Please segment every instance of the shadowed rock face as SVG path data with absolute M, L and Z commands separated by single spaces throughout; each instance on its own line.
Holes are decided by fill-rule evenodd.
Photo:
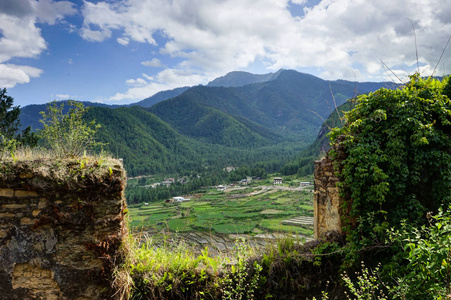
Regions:
M 99 162 L 94 159 L 87 158 L 82 164 L 75 160 L 63 160 L 59 161 L 39 160 L 11 162 L 2 162 L 0 172 L 0 294 L 2 299 L 105 299 L 113 294 L 110 283 L 113 267 L 113 262 L 118 263 L 121 259 L 119 248 L 126 233 L 126 226 L 123 220 L 125 209 L 125 200 L 123 196 L 125 185 L 125 172 L 120 162 L 113 160 Z
M 339 165 L 339 164 L 345 157 L 344 148 L 343 150 L 339 142 L 335 148 L 336 156 L 334 160 L 328 154 L 320 160 L 315 162 L 315 168 L 314 175 L 315 179 L 314 198 L 314 236 L 316 240 L 323 237 L 329 232 L 336 232 L 343 235 L 341 216 L 343 213 L 341 208 L 343 201 L 341 197 L 339 188 L 337 184 L 341 179 L 335 175 L 336 171 L 334 167 L 335 164 Z

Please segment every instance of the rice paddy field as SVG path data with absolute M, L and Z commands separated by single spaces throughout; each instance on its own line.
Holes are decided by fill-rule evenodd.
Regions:
M 182 233 L 193 232 L 208 232 L 212 234 L 246 234 L 255 235 L 267 233 L 290 233 L 308 236 L 313 236 L 313 198 L 312 187 L 307 187 L 303 189 L 295 188 L 283 188 L 271 186 L 259 186 L 234 189 L 220 192 L 213 188 L 199 193 L 183 196 L 190 199 L 189 201 L 169 203 L 160 202 L 129 206 L 130 227 L 135 231 L 150 231 L 157 232 L 161 231 Z

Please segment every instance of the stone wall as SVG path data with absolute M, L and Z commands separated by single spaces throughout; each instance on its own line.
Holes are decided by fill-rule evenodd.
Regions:
M 339 165 L 340 162 L 345 158 L 345 154 L 343 150 L 339 145 L 334 148 L 336 154 L 334 159 L 332 159 L 329 152 L 320 160 L 315 162 L 314 181 L 315 185 L 314 190 L 314 233 L 315 239 L 323 238 L 328 232 L 337 232 L 342 235 L 343 231 L 343 226 L 341 218 L 342 213 L 341 209 L 342 201 L 337 183 L 341 180 L 336 175 L 335 164 Z M 340 145 L 339 141 L 337 144 Z
M 24 161 L 0 161 L 0 299 L 108 299 L 114 294 L 110 283 L 114 264 L 120 262 L 121 258 L 119 248 L 126 233 L 124 218 L 126 207 L 124 196 L 125 172 L 120 162 L 112 159 L 104 160 L 89 158 L 77 160 L 57 160 L 39 159 Z

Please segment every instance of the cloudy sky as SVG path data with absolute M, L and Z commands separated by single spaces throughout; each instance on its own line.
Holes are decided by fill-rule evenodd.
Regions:
M 417 53 L 419 69 L 422 75 L 431 75 L 451 34 L 451 1 L 445 0 L 104 0 L 0 0 L 0 87 L 5 87 L 18 105 L 47 102 L 57 99 L 73 99 L 118 104 L 137 102 L 159 91 L 177 87 L 204 84 L 231 71 L 240 70 L 259 74 L 273 72 L 283 68 L 309 73 L 325 79 L 344 79 L 362 81 L 375 81 L 390 80 L 391 73 L 386 71 L 381 61 L 401 78 L 417 70 Z M 451 45 L 448 46 L 435 72 L 436 76 L 451 73 Z

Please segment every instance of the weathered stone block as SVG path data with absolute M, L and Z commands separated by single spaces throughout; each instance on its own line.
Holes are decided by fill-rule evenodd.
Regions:
M 39 200 L 38 207 L 40 209 L 41 209 L 45 208 L 48 204 L 48 200 L 46 198 L 42 198 Z
M 0 218 L 14 218 L 16 215 L 14 213 L 8 212 L 0 212 Z
M 22 173 L 18 176 L 22 179 L 26 178 L 29 179 L 34 177 L 33 173 L 29 172 L 25 173 Z
M 39 266 L 26 263 L 20 264 L 15 264 L 12 274 L 12 285 L 13 289 L 26 289 L 31 297 L 29 298 L 36 299 L 42 299 L 57 300 L 62 298 L 62 296 L 57 283 L 54 278 L 54 272 L 47 269 L 43 269 Z
M 2 210 L 5 209 L 23 209 L 27 207 L 27 204 L 4 204 L 1 206 Z
M 13 197 L 14 195 L 14 190 L 12 189 L 7 188 L 3 189 L 0 189 L 0 196 L 7 197 Z
M 21 190 L 15 190 L 14 195 L 16 197 L 37 197 L 38 195 L 39 194 L 35 191 Z
M 35 223 L 35 219 L 34 221 L 33 219 L 26 217 L 20 219 L 20 224 L 23 225 L 31 225 Z

